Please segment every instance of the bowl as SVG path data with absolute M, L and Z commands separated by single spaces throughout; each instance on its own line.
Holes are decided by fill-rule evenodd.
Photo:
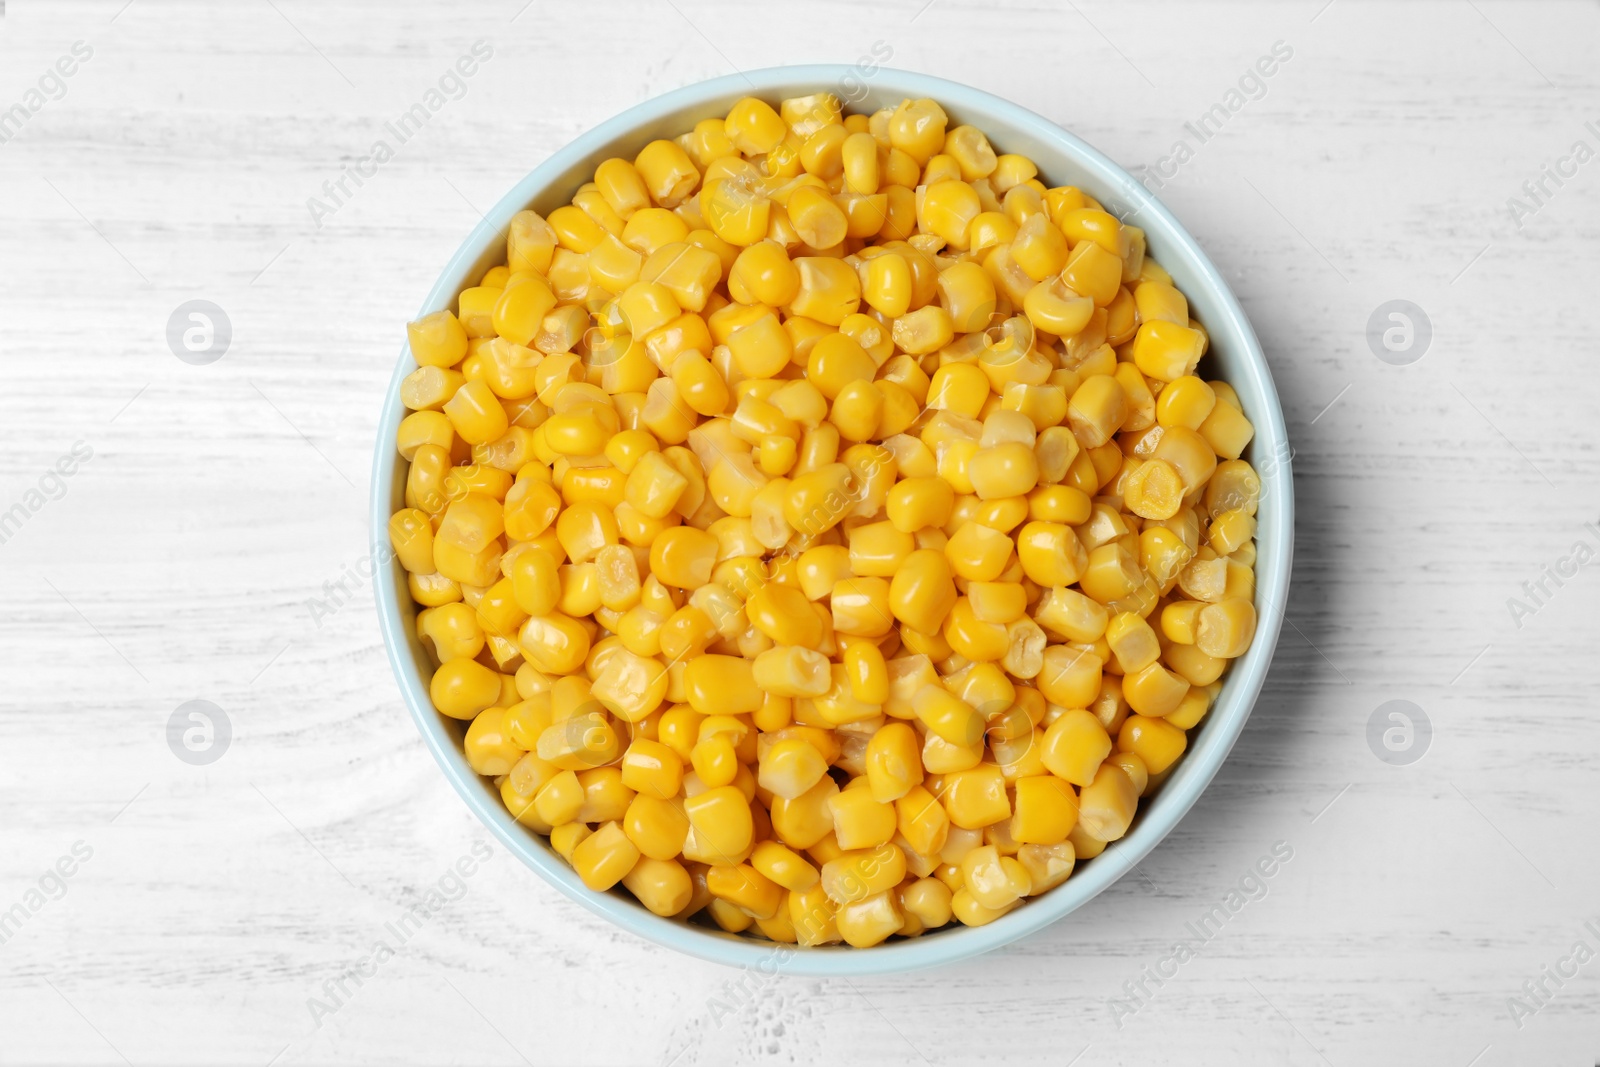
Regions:
M 388 654 L 410 715 L 451 785 L 506 849 L 573 901 L 640 937 L 708 961 L 804 976 L 872 975 L 947 964 L 1001 947 L 1061 919 L 1100 893 L 1147 855 L 1193 806 L 1237 740 L 1265 679 L 1281 626 L 1290 572 L 1293 498 L 1286 430 L 1268 365 L 1240 305 L 1211 261 L 1169 211 L 1126 172 L 1083 141 L 1029 110 L 974 88 L 927 75 L 874 66 L 806 65 L 755 70 L 686 86 L 639 104 L 577 138 L 527 175 L 498 202 L 456 252 L 419 308 L 418 316 L 454 306 L 457 293 L 504 259 L 504 230 L 515 212 L 531 207 L 544 214 L 565 203 L 602 160 L 618 155 L 630 158 L 650 140 L 682 134 L 703 118 L 723 116 L 739 98 L 754 94 L 769 101 L 825 90 L 835 91 L 851 110 L 869 112 L 907 97 L 935 99 L 955 124 L 971 123 L 986 133 L 999 152 L 1022 153 L 1036 162 L 1047 185 L 1076 184 L 1146 232 L 1149 253 L 1169 270 L 1195 316 L 1210 331 L 1209 373 L 1232 384 L 1257 433 L 1246 455 L 1261 475 L 1257 575 L 1258 630 L 1253 645 L 1229 670 L 1215 706 L 1191 736 L 1188 751 L 1158 793 L 1144 801 L 1129 833 L 1099 857 L 1082 863 L 1069 880 L 985 927 L 952 927 L 862 950 L 841 946 L 797 949 L 657 917 L 620 890 L 593 893 L 543 838 L 512 820 L 493 784 L 470 769 L 461 749 L 465 724 L 436 713 L 429 698 L 430 661 L 415 635 L 413 608 L 402 569 L 392 557 L 385 534 L 389 515 L 402 505 L 406 467 L 393 444 L 401 417 L 400 382 L 415 365 L 404 346 L 384 402 L 373 464 L 371 527 L 377 567 L 376 602 Z

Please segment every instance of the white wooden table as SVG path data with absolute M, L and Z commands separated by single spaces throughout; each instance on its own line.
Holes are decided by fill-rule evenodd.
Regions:
M 889 1063 L 1589 1065 L 1600 1053 L 1600 780 L 1595 605 L 1600 537 L 1599 329 L 1600 161 L 1564 161 L 1576 140 L 1600 150 L 1594 3 L 1415 2 L 977 4 L 972 0 L 791 4 L 765 18 L 727 0 L 662 0 L 610 5 L 491 0 L 454 4 L 13 0 L 0 19 L 0 109 L 19 103 L 0 154 L 0 511 L 13 515 L 0 548 L 0 924 L 0 1063 L 525 1062 L 535 1064 Z M 1237 749 L 1198 807 L 1142 867 L 1071 918 L 1012 948 L 946 971 L 861 981 L 776 979 L 738 994 L 731 973 L 625 937 L 558 896 L 498 847 L 459 882 L 446 876 L 486 836 L 425 754 L 390 678 L 361 561 L 374 422 L 405 322 L 481 209 L 561 143 L 643 97 L 740 67 L 856 58 L 879 50 L 891 64 L 965 80 L 1050 116 L 1151 178 L 1234 284 L 1271 358 L 1295 445 L 1299 522 L 1292 606 L 1269 684 Z M 396 155 L 334 206 L 324 192 L 479 39 L 494 54 Z M 1433 339 L 1420 361 L 1391 366 L 1368 347 L 1368 317 L 1395 298 L 1424 309 Z M 168 317 L 197 298 L 223 308 L 233 333 L 222 359 L 191 366 L 168 348 Z M 1391 699 L 1420 706 L 1433 728 L 1424 758 L 1404 765 L 1368 745 L 1369 718 Z M 1292 857 L 1179 968 L 1162 961 L 1279 841 Z M 176 758 L 167 724 L 192 699 L 221 708 L 232 738 L 207 765 Z M 1188 129 L 1278 41 L 1291 52 L 1203 143 Z M 390 959 L 360 962 L 442 878 L 451 895 Z M 1569 174 L 1534 201 L 1521 187 L 1548 164 Z

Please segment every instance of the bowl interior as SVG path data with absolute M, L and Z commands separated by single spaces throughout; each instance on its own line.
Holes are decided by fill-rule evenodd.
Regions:
M 515 212 L 530 207 L 544 214 L 565 203 L 606 157 L 632 157 L 650 140 L 675 137 L 703 118 L 723 116 L 737 99 L 754 94 L 770 101 L 820 91 L 835 91 L 852 111 L 869 112 L 907 97 L 932 97 L 948 112 L 952 126 L 968 122 L 987 133 L 997 152 L 1021 153 L 1035 161 L 1046 185 L 1079 185 L 1130 224 L 1145 229 L 1149 253 L 1167 269 L 1211 339 L 1201 373 L 1233 384 L 1257 433 L 1246 455 L 1261 475 L 1263 488 L 1257 528 L 1257 636 L 1250 650 L 1231 666 L 1214 709 L 1191 735 L 1189 749 L 1160 791 L 1144 802 L 1130 833 L 1095 860 L 1085 861 L 1066 883 L 985 927 L 953 927 L 863 951 L 840 947 L 798 950 L 658 918 L 618 889 L 602 895 L 589 891 L 545 841 L 510 818 L 492 782 L 473 773 L 460 751 L 464 724 L 439 716 L 428 698 L 429 659 L 414 634 L 414 612 L 403 571 L 387 549 L 387 515 L 403 505 L 405 466 L 392 443 L 404 411 L 399 401 L 399 381 L 416 366 L 404 346 L 386 398 L 376 444 L 371 504 L 374 558 L 390 561 L 377 569 L 376 586 L 381 629 L 406 703 L 426 743 L 456 790 L 504 846 L 576 902 L 651 940 L 714 962 L 817 976 L 883 973 L 939 965 L 990 950 L 1032 932 L 1074 910 L 1126 873 L 1170 831 L 1213 777 L 1240 732 L 1263 683 L 1279 633 L 1287 591 L 1293 528 L 1290 452 L 1276 392 L 1254 333 L 1224 279 L 1173 216 L 1127 173 L 1079 139 L 1026 109 L 952 81 L 881 67 L 820 65 L 775 68 L 715 79 L 668 93 L 632 108 L 580 137 L 525 177 L 492 209 L 448 264 L 417 314 L 454 307 L 458 292 L 505 259 L 504 232 Z

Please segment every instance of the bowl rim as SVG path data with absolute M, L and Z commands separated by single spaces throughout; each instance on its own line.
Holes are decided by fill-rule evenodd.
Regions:
M 1089 175 L 1090 192 L 1125 218 L 1136 217 L 1163 248 L 1162 265 L 1180 264 L 1201 283 L 1185 290 L 1191 301 L 1209 305 L 1204 321 L 1214 346 L 1225 343 L 1242 366 L 1229 376 L 1257 430 L 1252 448 L 1270 447 L 1273 464 L 1254 463 L 1262 482 L 1262 505 L 1258 516 L 1257 635 L 1248 653 L 1232 664 L 1220 695 L 1171 779 L 1144 805 L 1128 835 L 1079 867 L 1068 881 L 986 926 L 945 928 L 932 935 L 886 943 L 864 952 L 844 946 L 805 949 L 724 933 L 656 916 L 619 892 L 593 893 L 540 837 L 512 819 L 489 781 L 472 772 L 445 720 L 434 710 L 418 662 L 406 579 L 388 544 L 387 521 L 403 491 L 403 463 L 392 443 L 403 412 L 399 399 L 400 380 L 416 366 L 405 343 L 385 395 L 375 446 L 370 511 L 376 608 L 388 658 L 414 724 L 456 793 L 505 848 L 572 901 L 637 936 L 701 959 L 771 975 L 848 976 L 894 973 L 945 965 L 999 948 L 1052 924 L 1096 897 L 1152 851 L 1193 807 L 1239 736 L 1264 683 L 1279 638 L 1292 561 L 1293 517 L 1292 451 L 1269 366 L 1241 305 L 1203 249 L 1162 203 L 1131 175 L 1086 142 L 1037 113 L 982 90 L 930 75 L 869 64 L 809 64 L 764 68 L 708 79 L 645 100 L 585 132 L 538 165 L 508 191 L 464 240 L 422 303 L 419 316 L 452 305 L 470 270 L 490 257 L 512 215 L 535 202 L 581 163 L 688 108 L 813 86 L 809 91 L 861 85 L 864 96 L 931 97 L 947 108 L 995 125 L 1000 141 L 1027 140 Z

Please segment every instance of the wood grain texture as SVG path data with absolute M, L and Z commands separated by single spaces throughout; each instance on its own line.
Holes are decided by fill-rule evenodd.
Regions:
M 376 3 L 12 0 L 0 21 L 0 109 L 15 103 L 78 40 L 94 55 L 0 152 L 0 511 L 21 500 L 78 440 L 94 454 L 0 549 L 0 911 L 20 901 L 77 841 L 93 855 L 0 948 L 0 1063 L 98 1063 L 967 1064 L 1590 1064 L 1600 1052 L 1600 962 L 1589 962 L 1519 1028 L 1506 1002 L 1600 925 L 1596 565 L 1584 567 L 1518 627 L 1505 603 L 1582 540 L 1599 549 L 1600 388 L 1594 339 L 1600 332 L 1600 160 L 1586 164 L 1518 228 L 1505 203 L 1600 121 L 1600 8 L 1584 2 L 1027 3 L 1022 0 L 793 3 L 761 14 L 729 1 Z M 1072 917 L 1014 947 L 947 971 L 859 981 L 774 978 L 739 995 L 732 972 L 640 943 L 564 901 L 500 849 L 319 1026 L 307 1008 L 486 835 L 438 775 L 399 704 L 364 581 L 331 617 L 307 608 L 363 557 L 373 431 L 404 323 L 462 236 L 513 181 L 574 135 L 649 95 L 741 67 L 855 59 L 883 41 L 893 65 L 964 80 L 1041 112 L 1129 165 L 1152 164 L 1278 40 L 1294 55 L 1159 191 L 1233 283 L 1269 354 L 1295 444 L 1299 522 L 1292 604 L 1268 686 L 1238 747 L 1200 804 L 1143 866 Z M 305 206 L 478 39 L 495 57 L 320 229 Z M 1119 1019 L 1110 1004 L 1282 840 L 1294 858 L 1133 1016 Z M 1424 307 L 1435 335 L 1420 363 L 1389 367 L 1367 349 L 1367 317 L 1395 297 Z M 195 297 L 222 305 L 235 331 L 224 359 L 190 367 L 167 350 L 168 315 Z M 1367 747 L 1367 718 L 1391 698 L 1417 702 L 1435 728 L 1424 760 L 1389 767 Z M 166 721 L 191 698 L 223 707 L 234 735 L 221 761 L 193 768 L 168 751 Z

